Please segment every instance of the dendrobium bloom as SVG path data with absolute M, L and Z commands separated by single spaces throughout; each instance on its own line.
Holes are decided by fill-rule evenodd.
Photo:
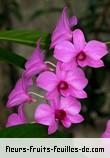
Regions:
M 85 40 L 85 38 L 83 32 L 79 29 L 77 29 L 73 31 L 73 43 L 69 41 L 66 41 L 66 40 L 59 43 L 55 46 L 54 55 L 55 58 L 62 62 L 67 63 L 71 65 L 77 64 L 82 67 L 88 66 L 96 68 L 104 66 L 104 64 L 102 60 L 100 59 L 103 57 L 108 53 L 107 51 L 107 47 L 105 43 L 99 41 L 93 40 L 92 40 L 87 43 Z
M 70 18 L 68 17 L 67 13 L 67 9 L 66 6 L 63 10 L 61 17 L 60 17 L 55 29 L 52 35 L 51 42 L 51 48 L 54 48 L 56 44 L 65 40 L 72 40 L 72 32 L 71 28 L 76 25 L 77 25 L 77 20 L 76 16 L 74 16 Z
M 73 26 L 77 25 L 77 20 L 76 16 L 69 18 L 67 14 L 67 8 L 64 8 L 61 16 L 52 35 L 50 48 L 54 48 L 53 50 L 54 56 L 57 60 L 56 61 L 57 64 L 52 63 L 49 61 L 44 61 L 44 56 L 42 51 L 40 47 L 40 40 L 38 40 L 37 45 L 32 55 L 25 64 L 25 70 L 21 78 L 19 79 L 14 88 L 9 95 L 7 105 L 8 109 L 13 107 L 18 106 L 18 113 L 14 113 L 9 116 L 5 127 L 15 126 L 13 125 L 23 124 L 27 122 L 23 110 L 24 105 L 27 103 L 32 103 L 38 100 L 34 97 L 39 97 L 44 100 L 50 103 L 50 105 L 44 103 L 40 103 L 35 112 L 35 119 L 37 123 L 42 124 L 48 126 L 48 133 L 50 134 L 55 133 L 61 123 L 65 128 L 69 128 L 73 124 L 81 123 L 84 119 L 82 115 L 79 114 L 81 110 L 81 105 L 77 98 L 80 99 L 87 98 L 87 95 L 84 89 L 87 86 L 88 82 L 83 69 L 82 71 L 81 67 L 89 66 L 96 68 L 104 66 L 102 59 L 108 52 L 106 44 L 102 42 L 96 40 L 92 40 L 88 42 L 86 42 L 83 32 L 79 29 L 74 29 Z M 107 124 L 107 127 L 105 131 L 102 136 L 104 138 L 110 138 L 110 119 Z M 46 94 L 42 95 L 36 92 L 33 92 L 34 89 L 31 89 L 34 85 L 38 88 L 40 88 L 46 91 Z M 36 81 L 34 80 L 36 77 Z
M 84 89 L 88 82 L 88 81 L 85 77 L 85 75 L 83 71 L 79 68 L 76 68 L 71 71 L 63 71 L 62 68 L 61 63 L 58 63 L 56 69 L 56 73 L 50 72 L 51 71 L 46 71 L 40 74 L 37 79 L 36 82 L 37 86 L 47 91 L 48 93 L 46 95 L 47 98 L 52 99 L 61 95 L 66 97 L 71 96 L 78 98 L 86 98 L 87 96 L 87 95 L 83 89 Z
M 108 120 L 105 132 L 102 134 L 102 138 L 110 138 L 110 120 Z
M 41 124 L 49 126 L 48 131 L 49 134 L 51 134 L 55 132 L 58 128 L 59 123 L 62 123 L 65 128 L 68 128 L 73 124 L 81 123 L 84 119 L 79 113 L 81 109 L 81 105 L 79 101 L 74 98 L 68 97 L 67 98 L 61 97 L 61 100 L 57 102 L 55 101 L 51 102 L 51 105 L 45 104 L 40 104 L 37 108 L 35 112 L 35 118 L 36 122 Z
M 32 101 L 32 97 L 28 94 L 28 89 L 30 86 L 31 84 L 32 86 L 32 80 L 24 78 L 23 76 L 22 78 L 20 78 L 17 82 L 15 87 L 11 92 L 9 95 L 7 105 L 8 109 L 9 108 L 19 105 L 20 105 L 26 102 L 30 102 Z
M 29 78 L 34 76 L 45 70 L 49 69 L 48 68 L 44 61 L 44 56 L 42 50 L 40 48 L 40 41 L 38 41 L 37 44 L 37 46 L 32 55 L 28 60 L 25 65 L 25 70 L 26 68 L 25 73 L 25 77 Z
M 23 108 L 25 106 L 21 105 L 20 105 L 18 109 L 18 114 L 16 113 L 12 113 L 14 114 L 9 115 L 6 125 L 6 127 L 8 127 L 18 125 L 27 123 L 26 119 L 24 115 Z

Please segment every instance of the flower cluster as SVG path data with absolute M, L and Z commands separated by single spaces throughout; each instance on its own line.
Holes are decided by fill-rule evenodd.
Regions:
M 37 43 L 37 46 L 32 55 L 28 60 L 25 65 L 25 70 L 22 75 L 22 76 L 17 83 L 15 87 L 10 94 L 8 98 L 7 107 L 10 108 L 18 106 L 18 114 L 11 114 L 8 119 L 6 126 L 8 127 L 13 125 L 27 123 L 25 115 L 23 111 L 26 103 L 36 103 L 35 97 L 33 99 L 33 94 L 39 97 L 46 99 L 47 103 L 42 103 L 38 105 L 35 111 L 35 119 L 36 123 L 42 124 L 48 126 L 48 133 L 51 134 L 55 132 L 58 128 L 61 123 L 65 128 L 69 128 L 73 124 L 82 123 L 84 120 L 83 116 L 80 113 L 81 109 L 81 105 L 79 99 L 87 98 L 87 94 L 84 90 L 88 83 L 88 81 L 82 68 L 88 66 L 95 68 L 105 66 L 101 58 L 107 54 L 107 48 L 105 43 L 96 40 L 92 40 L 88 42 L 86 42 L 83 32 L 79 29 L 74 29 L 74 26 L 77 25 L 78 20 L 77 20 L 76 16 L 69 18 L 67 14 L 67 8 L 64 8 L 61 16 L 52 35 L 50 48 L 53 48 L 54 57 L 56 60 L 56 65 L 48 61 L 44 61 L 44 56 L 42 51 L 40 47 L 40 39 Z M 31 92 L 30 89 L 33 85 L 42 89 L 46 93 L 42 96 L 34 92 Z

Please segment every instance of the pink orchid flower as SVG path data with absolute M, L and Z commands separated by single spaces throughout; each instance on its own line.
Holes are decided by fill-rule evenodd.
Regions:
M 49 99 L 52 99 L 59 96 L 60 95 L 67 97 L 68 96 L 72 96 L 78 98 L 86 98 L 87 96 L 87 95 L 83 89 L 85 88 L 88 82 L 88 81 L 85 77 L 85 75 L 83 71 L 79 68 L 78 67 L 76 68 L 71 71 L 63 71 L 62 68 L 61 63 L 58 63 L 56 69 L 56 73 L 50 72 L 51 71 L 46 71 L 40 74 L 37 79 L 36 82 L 37 86 L 47 91 L 46 97 Z
M 104 64 L 102 60 L 100 59 L 103 57 L 108 53 L 107 51 L 107 47 L 105 43 L 99 41 L 93 40 L 92 40 L 87 43 L 85 40 L 85 38 L 83 32 L 79 29 L 75 29 L 77 30 L 73 31 L 73 43 L 72 43 L 68 41 L 63 41 L 59 43 L 55 46 L 54 57 L 60 61 L 67 63 L 71 65 L 77 64 L 82 67 L 88 66 L 96 68 L 104 66 Z
M 32 55 L 26 63 L 25 66 L 26 71 L 25 72 L 25 77 L 29 78 L 34 76 L 35 75 L 36 75 L 43 71 L 48 69 L 48 68 L 44 61 L 44 56 L 42 50 L 40 48 L 40 39 L 37 43 L 37 46 Z
M 108 120 L 105 132 L 102 134 L 102 138 L 110 138 L 110 120 Z
M 50 106 L 47 104 L 40 104 L 37 108 L 35 112 L 35 118 L 36 122 L 41 124 L 49 126 L 48 131 L 49 134 L 51 134 L 55 132 L 58 128 L 59 123 L 62 123 L 65 128 L 68 128 L 73 124 L 81 123 L 84 119 L 79 113 L 81 109 L 81 105 L 79 101 L 74 98 L 68 97 L 67 98 L 61 97 L 61 100 L 57 102 L 53 101 Z
M 9 108 L 22 104 L 26 102 L 31 102 L 32 100 L 31 96 L 28 94 L 28 89 L 32 84 L 32 80 L 24 78 L 25 77 L 23 77 L 19 79 L 16 84 L 14 89 L 13 89 L 9 95 L 7 105 L 8 109 Z
M 51 44 L 51 48 L 54 48 L 55 45 L 62 41 L 67 40 L 72 40 L 72 32 L 71 28 L 76 25 L 77 25 L 77 20 L 76 16 L 74 16 L 70 18 L 69 19 L 67 14 L 67 10 L 66 6 L 63 10 L 61 17 L 60 17 L 55 29 L 52 35 L 51 42 L 52 40 Z
M 10 127 L 13 126 L 27 123 L 26 119 L 24 115 L 23 109 L 23 105 L 22 105 L 20 106 L 19 106 L 18 110 L 18 114 L 16 113 L 12 113 L 14 114 L 9 115 L 6 125 L 6 127 Z

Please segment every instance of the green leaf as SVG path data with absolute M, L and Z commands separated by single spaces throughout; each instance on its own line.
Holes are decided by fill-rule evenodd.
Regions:
M 26 124 L 24 125 L 20 125 L 7 128 L 4 129 L 0 131 L 0 138 L 48 138 L 52 137 L 53 138 L 65 138 L 68 136 L 60 132 L 56 132 L 55 134 L 50 135 L 49 136 L 47 132 L 48 130 L 46 126 L 44 126 L 36 124 Z
M 37 40 L 40 39 L 41 39 L 41 46 L 42 48 L 47 50 L 49 49 L 50 41 L 50 35 L 48 35 L 45 33 L 42 34 L 39 32 L 34 31 L 30 30 L 12 30 L 10 31 L 6 31 L 0 32 L 0 40 L 4 41 L 13 42 L 21 44 L 24 44 L 30 46 L 36 46 Z M 1 59 L 9 63 L 15 64 L 15 65 L 20 67 L 23 68 L 24 68 L 24 65 L 26 61 L 26 59 L 14 53 L 8 51 L 2 48 L 0 48 L 0 59 Z
M 40 38 L 41 38 L 41 46 L 43 49 L 47 49 L 49 48 L 50 40 L 50 35 L 48 35 L 45 33 L 41 33 L 36 31 L 28 30 L 9 30 L 11 31 L 6 31 L 0 32 L 0 40 L 5 41 L 13 42 L 21 44 L 24 44 L 30 46 L 34 46 L 35 48 L 37 40 Z
M 0 48 L 0 60 L 13 64 L 19 67 L 24 68 L 24 65 L 26 61 L 27 60 L 23 57 L 14 53 L 2 48 Z

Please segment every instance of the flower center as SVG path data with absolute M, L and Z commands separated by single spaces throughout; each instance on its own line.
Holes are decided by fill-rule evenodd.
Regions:
M 64 90 L 68 89 L 68 83 L 64 81 L 61 81 L 58 85 L 58 90 Z
M 76 59 L 81 61 L 85 60 L 86 56 L 84 52 L 80 52 L 77 56 L 76 58 L 78 58 Z
M 66 114 L 66 112 L 64 110 L 60 109 L 58 110 L 56 110 L 55 113 L 55 118 L 59 120 L 63 120 L 65 118 Z

